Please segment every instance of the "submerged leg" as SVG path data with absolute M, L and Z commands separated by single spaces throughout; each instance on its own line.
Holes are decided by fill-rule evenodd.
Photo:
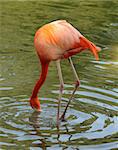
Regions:
M 72 68 L 73 73 L 77 81 L 76 82 L 75 87 L 72 93 L 71 97 L 70 97 L 68 102 L 62 115 L 60 119 L 63 121 L 65 120 L 65 115 L 68 107 L 71 101 L 72 100 L 75 93 L 80 84 L 80 81 L 74 66 L 72 60 L 70 56 L 68 59 Z
M 59 121 L 60 113 L 61 101 L 63 90 L 64 85 L 62 73 L 60 64 L 60 60 L 58 60 L 56 61 L 58 73 L 60 84 L 59 95 L 58 104 L 57 117 L 57 127 L 59 127 Z

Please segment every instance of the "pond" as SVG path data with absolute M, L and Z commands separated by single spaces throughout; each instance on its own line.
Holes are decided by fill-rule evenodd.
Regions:
M 1 22 L 0 27 L 0 119 L 0 149 L 23 150 L 24 149 L 37 150 L 43 149 L 46 150 L 72 150 L 76 149 L 85 150 L 90 150 L 94 149 L 99 150 L 118 149 L 118 144 L 117 140 L 118 136 L 118 57 L 118 17 L 117 8 L 118 4 L 116 0 L 90 0 L 86 1 L 82 0 L 57 0 L 17 1 L 0 0 L 0 7 Z M 86 51 L 72 57 L 75 66 L 81 82 L 80 88 L 76 91 L 75 96 L 66 114 L 66 122 L 61 122 L 60 129 L 57 131 L 56 124 L 56 118 L 59 88 L 59 82 L 55 63 L 53 61 L 50 66 L 48 76 L 38 95 L 41 101 L 42 112 L 40 113 L 33 111 L 29 104 L 29 99 L 36 81 L 39 77 L 40 71 L 40 64 L 33 45 L 34 34 L 38 28 L 47 23 L 59 19 L 64 19 L 72 24 L 87 38 L 103 49 L 99 54 L 100 60 L 96 61 L 92 54 Z M 61 110 L 63 112 L 65 106 L 73 90 L 75 80 L 70 66 L 67 60 L 63 60 L 61 63 L 65 83 Z

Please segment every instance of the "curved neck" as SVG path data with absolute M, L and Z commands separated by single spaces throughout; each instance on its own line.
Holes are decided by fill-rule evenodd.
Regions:
M 32 93 L 31 99 L 34 98 L 36 98 L 39 90 L 43 84 L 46 78 L 48 71 L 49 62 L 41 62 L 42 69 L 40 77 L 35 86 Z

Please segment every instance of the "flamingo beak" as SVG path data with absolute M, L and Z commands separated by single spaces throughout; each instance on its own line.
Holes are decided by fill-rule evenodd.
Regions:
M 30 104 L 32 108 L 36 111 L 41 112 L 40 102 L 38 98 L 39 97 L 34 97 L 36 98 L 31 98 L 30 100 Z

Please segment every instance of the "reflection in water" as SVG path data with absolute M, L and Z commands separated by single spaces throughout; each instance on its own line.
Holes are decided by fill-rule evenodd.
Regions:
M 117 102 L 118 98 L 118 37 L 118 32 L 117 27 L 118 27 L 116 10 L 117 6 L 117 2 L 112 0 L 106 1 L 105 0 L 101 1 L 95 0 L 81 1 L 77 0 L 73 1 L 63 0 L 63 2 L 51 0 L 42 0 L 38 1 L 22 1 L 24 2 L 16 1 L 0 1 L 1 8 L 0 11 L 1 18 L 0 31 L 0 106 L 0 149 L 29 149 L 33 150 L 40 149 L 54 150 L 63 149 L 71 149 L 90 150 L 94 149 L 98 150 L 113 149 L 117 149 L 118 142 L 117 141 L 118 108 Z M 33 42 L 34 34 L 37 29 L 44 24 L 56 19 L 65 19 L 73 24 L 78 29 L 82 32 L 82 34 L 102 48 L 100 55 L 100 61 L 95 61 L 92 55 L 84 52 L 79 55 L 76 55 L 73 59 L 76 69 L 80 75 L 81 85 L 80 89 L 76 93 L 72 103 L 66 115 L 67 121 L 65 122 L 61 122 L 60 129 L 57 131 L 56 124 L 56 115 L 59 90 L 58 92 L 59 84 L 56 75 L 56 69 L 54 64 L 52 62 L 50 69 L 45 85 L 41 89 L 39 96 L 41 100 L 42 111 L 41 113 L 33 112 L 29 105 L 29 97 L 31 94 L 32 88 L 38 77 L 40 72 L 40 68 L 38 65 L 38 60 L 34 51 Z M 70 67 L 64 60 L 61 65 L 65 74 L 64 79 L 66 82 L 62 99 L 62 113 L 74 86 L 74 82 L 72 86 L 72 76 Z
M 37 146 L 42 148 L 45 149 L 46 149 L 46 143 L 45 138 L 42 138 L 43 137 L 40 130 L 40 112 L 34 111 L 30 117 L 29 120 L 34 129 L 33 131 L 37 132 L 34 134 L 38 136 L 41 137 L 41 138 L 37 139 L 41 142 L 37 143 L 39 142 L 32 143 L 34 144 L 31 146 L 37 147 Z
M 40 118 L 40 112 L 34 111 L 30 117 L 29 120 L 33 126 L 36 132 L 37 130 L 38 128 L 40 132 L 40 121 L 39 116 Z
M 34 148 L 36 146 L 42 147 L 40 148 L 46 149 L 47 145 L 46 147 L 46 143 L 47 143 L 45 138 L 43 138 L 43 132 L 40 128 L 40 112 L 34 111 L 30 117 L 29 120 L 34 129 L 33 131 L 35 131 L 35 135 L 40 136 L 38 137 L 42 137 L 36 140 L 38 141 L 35 143 L 33 143 Z M 66 138 L 66 141 L 69 141 L 71 140 L 72 134 L 69 133 L 69 130 L 66 124 L 63 125 L 63 131 L 64 129 L 67 135 L 68 133 L 68 140 Z M 57 128 L 56 126 L 54 127 L 58 129 L 54 130 L 57 131 L 54 133 L 57 133 L 57 140 L 60 144 L 61 141 L 61 139 L 60 135 L 61 137 L 61 132 L 60 128 Z M 37 142 L 40 141 L 39 143 Z M 63 139 L 64 141 L 64 138 Z

